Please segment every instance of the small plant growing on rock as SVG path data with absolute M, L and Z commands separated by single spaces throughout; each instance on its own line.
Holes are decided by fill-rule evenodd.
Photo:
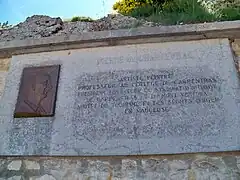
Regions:
M 3 23 L 0 23 L 0 29 L 4 29 L 12 27 L 12 25 L 9 25 L 8 21 L 7 21 Z
M 76 17 L 71 17 L 73 18 L 69 21 L 74 22 L 80 21 L 83 22 L 93 22 L 94 20 L 89 17 L 79 16 L 74 16 Z

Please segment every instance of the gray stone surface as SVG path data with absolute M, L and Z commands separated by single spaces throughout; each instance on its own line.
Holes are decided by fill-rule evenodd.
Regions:
M 40 164 L 42 170 L 30 170 L 23 166 L 20 170 L 14 171 L 7 169 L 5 161 L 9 161 L 10 163 L 15 160 L 19 160 L 19 157 L 15 158 L 10 158 L 0 159 L 0 180 L 47 180 L 116 180 L 240 180 L 240 170 L 238 166 L 239 162 L 239 153 L 225 153 L 217 153 L 209 155 L 206 153 L 205 155 L 193 154 L 172 155 L 164 156 L 135 156 L 130 158 L 128 157 L 97 157 L 93 158 L 71 157 L 57 157 L 51 158 L 41 157 L 29 158 L 29 160 Z M 28 159 L 28 156 L 20 159 Z
M 218 151 L 239 150 L 239 103 L 239 82 L 228 39 L 217 40 L 211 40 L 147 44 L 88 49 L 43 53 L 15 56 L 12 59 L 5 89 L 0 104 L 1 130 L 3 134 L 1 154 L 6 155 L 117 155 L 142 154 L 167 154 L 172 153 Z M 52 118 L 13 119 L 12 117 L 17 97 L 22 69 L 27 66 L 46 65 L 61 64 L 61 69 L 56 107 L 56 115 Z
M 95 20 L 92 22 L 63 22 L 61 18 L 57 17 L 51 17 L 44 15 L 35 15 L 28 17 L 25 21 L 18 24 L 10 28 L 6 29 L 0 29 L 0 42 L 3 41 L 19 40 L 28 39 L 36 39 L 53 36 L 68 35 L 78 35 L 84 32 L 100 31 L 107 30 L 127 28 L 133 28 L 139 26 L 145 27 L 158 26 L 159 24 L 151 22 L 148 22 L 144 20 L 140 20 L 132 17 L 120 15 L 121 14 L 113 15 L 110 14 L 105 17 Z
M 32 118 L 31 120 L 29 119 L 16 119 L 12 122 L 12 126 L 10 131 L 9 132 L 10 137 L 17 137 L 15 138 L 10 138 L 9 146 L 9 150 L 11 154 L 18 154 L 18 151 L 25 152 L 24 154 L 28 154 L 30 150 L 31 154 L 48 154 L 50 147 L 49 145 L 51 140 L 52 118 L 48 118 L 44 119 L 40 118 Z M 28 128 L 23 128 L 26 127 Z
M 33 170 L 40 170 L 40 166 L 39 163 L 38 163 L 34 161 L 25 160 L 24 162 L 26 169 Z
M 8 170 L 12 170 L 16 171 L 20 170 L 20 169 L 22 165 L 22 161 L 20 160 L 16 160 L 18 161 L 13 161 L 9 164 L 8 165 Z

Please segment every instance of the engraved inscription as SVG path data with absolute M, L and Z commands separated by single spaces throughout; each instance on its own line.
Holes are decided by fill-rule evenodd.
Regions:
M 194 130 L 194 124 L 199 124 L 205 127 L 204 116 L 202 121 L 195 122 L 193 118 L 201 111 L 205 110 L 208 116 L 209 124 L 213 123 L 216 114 L 210 113 L 210 109 L 214 109 L 221 114 L 221 108 L 218 102 L 222 99 L 221 90 L 222 81 L 217 74 L 207 73 L 203 73 L 200 71 L 185 72 L 187 71 L 177 69 L 163 70 L 149 69 L 151 70 L 125 71 L 101 72 L 93 74 L 86 74 L 82 75 L 78 82 L 77 90 L 76 109 L 76 117 L 82 120 L 80 129 L 76 130 L 84 134 L 96 138 L 100 138 L 105 135 L 111 138 L 116 137 L 120 138 L 125 136 L 132 138 L 136 135 L 146 137 L 152 136 L 181 135 L 184 133 L 195 136 L 202 132 L 203 129 Z M 134 136 L 134 127 L 137 131 Z M 181 122 L 177 119 L 181 118 Z
M 22 80 L 19 93 L 18 100 L 15 111 L 14 117 L 33 117 L 52 116 L 54 115 L 55 101 L 57 90 L 58 79 L 60 66 L 57 65 L 55 66 L 33 67 L 25 68 L 23 72 Z
M 97 62 L 98 66 L 100 64 L 119 64 L 137 62 L 143 62 L 156 61 L 160 61 L 160 59 L 155 57 L 150 54 L 142 54 L 140 57 L 136 58 L 135 56 L 131 56 L 125 57 L 126 56 L 114 57 L 109 57 L 99 58 Z M 170 57 L 169 53 L 161 53 L 161 58 L 162 56 L 161 62 L 163 58 L 165 60 L 177 59 L 175 60 L 188 59 L 192 59 L 196 58 L 196 52 L 194 51 L 190 51 L 188 52 L 171 52 L 171 56 Z
M 97 108 L 104 108 L 112 106 L 122 108 L 124 113 L 154 113 L 165 112 L 170 111 L 172 105 L 181 104 L 190 104 L 197 103 L 195 104 L 206 103 L 213 103 L 221 99 L 219 97 L 215 96 L 213 92 L 220 88 L 217 85 L 218 77 L 202 77 L 178 79 L 174 79 L 174 74 L 169 72 L 165 74 L 149 74 L 145 76 L 132 75 L 120 77 L 119 78 L 114 74 L 109 76 L 115 76 L 112 82 L 108 83 L 104 83 L 88 84 L 86 80 L 86 84 L 78 86 L 78 95 L 79 97 L 83 96 L 87 97 L 96 96 L 96 101 L 89 101 L 85 103 L 79 105 L 78 107 L 82 109 Z M 144 91 L 148 91 L 152 93 L 144 93 Z

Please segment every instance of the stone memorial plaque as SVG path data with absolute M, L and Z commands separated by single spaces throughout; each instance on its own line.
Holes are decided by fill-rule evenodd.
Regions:
M 210 40 L 162 43 L 149 43 L 145 44 L 84 49 L 79 49 L 66 56 L 66 51 L 60 52 L 48 52 L 41 54 L 29 54 L 13 57 L 7 79 L 4 94 L 1 99 L 0 115 L 2 130 L 4 146 L 2 150 L 2 155 L 40 155 L 63 156 L 99 156 L 132 155 L 173 154 L 183 153 L 239 151 L 240 137 L 240 124 L 239 119 L 240 115 L 239 80 L 228 39 L 220 40 Z M 60 66 L 51 66 L 24 68 L 31 63 L 35 66 L 43 64 L 61 64 L 61 77 L 58 82 Z M 14 120 L 13 114 L 15 108 L 15 117 L 34 117 L 29 119 L 19 118 Z M 58 95 L 57 100 L 56 113 L 54 114 L 54 106 L 56 98 L 56 91 Z M 22 76 L 21 83 L 18 77 Z M 19 93 L 18 99 L 15 97 Z
M 59 77 L 60 65 L 55 65 L 53 66 L 31 67 L 24 68 L 23 70 L 21 82 L 17 101 L 14 114 L 14 118 L 31 117 L 45 117 L 54 116 L 55 108 L 55 104 L 57 91 L 58 81 Z

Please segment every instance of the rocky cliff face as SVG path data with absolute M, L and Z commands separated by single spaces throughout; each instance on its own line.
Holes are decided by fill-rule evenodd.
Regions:
M 136 19 L 132 17 L 125 16 L 118 14 L 113 15 L 109 15 L 105 17 L 92 22 L 63 22 L 61 18 L 52 18 L 48 16 L 39 15 L 35 15 L 31 17 L 29 17 L 23 22 L 13 27 L 8 29 L 4 29 L 0 30 L 0 41 L 6 41 L 28 39 L 40 38 L 44 37 L 64 35 L 69 36 L 67 35 L 74 34 L 80 34 L 83 32 L 110 30 L 127 28 L 131 28 L 139 26 L 155 26 L 159 25 L 154 23 Z

